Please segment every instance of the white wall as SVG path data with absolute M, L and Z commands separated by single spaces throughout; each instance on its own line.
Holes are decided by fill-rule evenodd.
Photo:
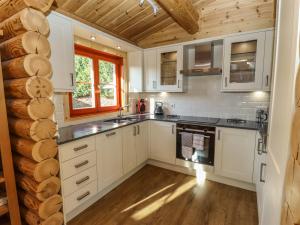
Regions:
M 297 55 L 299 48 L 298 44 L 299 40 L 299 0 L 278 0 L 277 8 L 278 12 L 276 31 L 277 38 L 273 78 L 273 90 L 271 98 L 271 114 L 269 130 L 269 139 L 267 148 L 268 152 L 267 159 L 267 168 L 266 183 L 264 187 L 264 196 L 262 220 L 261 225 L 280 225 L 280 219 L 283 194 L 283 189 L 287 159 L 290 152 L 290 135 L 292 120 L 294 109 L 294 92 L 296 69 L 296 65 L 298 60 Z
M 146 98 L 149 102 L 160 101 L 164 102 L 165 110 L 166 114 L 175 114 L 191 116 L 197 116 L 225 118 L 240 118 L 250 120 L 255 120 L 255 115 L 257 108 L 267 108 L 269 105 L 269 93 L 267 92 L 230 93 L 224 93 L 220 92 L 221 88 L 221 76 L 205 76 L 201 77 L 188 77 L 188 91 L 185 93 L 149 93 L 143 94 L 140 96 Z M 153 104 L 149 106 L 153 111 Z

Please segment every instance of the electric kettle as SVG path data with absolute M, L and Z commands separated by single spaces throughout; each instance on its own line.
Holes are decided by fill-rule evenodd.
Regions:
M 155 107 L 154 114 L 157 115 L 163 115 L 164 114 L 163 109 L 163 103 L 161 102 L 155 102 Z

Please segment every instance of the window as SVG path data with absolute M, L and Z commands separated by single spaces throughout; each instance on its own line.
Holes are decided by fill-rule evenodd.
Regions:
M 76 84 L 74 92 L 69 94 L 70 110 L 71 116 L 107 112 L 117 111 L 121 104 L 121 78 L 123 62 L 123 59 L 120 57 L 78 45 L 75 45 L 75 73 Z

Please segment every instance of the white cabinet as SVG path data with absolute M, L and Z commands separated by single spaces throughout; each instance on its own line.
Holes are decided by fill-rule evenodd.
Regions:
M 129 81 L 129 92 L 137 93 L 143 91 L 143 52 L 141 51 L 136 51 L 134 52 L 128 52 L 127 56 L 128 58 L 128 63 Z
M 256 186 L 257 201 L 258 209 L 258 214 L 259 220 L 260 222 L 263 208 L 263 190 L 265 181 L 266 163 L 266 155 L 265 148 L 262 137 L 258 133 L 257 137 L 257 141 L 255 155 L 254 172 L 253 176 L 253 180 Z
M 183 46 L 181 45 L 174 45 L 176 46 L 162 47 L 157 49 L 157 69 L 158 87 L 160 91 L 173 92 L 182 92 L 183 90 L 183 77 L 181 73 L 180 72 L 183 68 Z
M 148 50 L 144 50 L 144 91 L 147 92 L 154 92 L 158 91 L 157 71 L 157 62 L 156 57 L 157 59 L 157 53 L 156 49 L 146 49 Z
M 73 26 L 71 21 L 66 17 L 57 13 L 53 12 L 49 14 L 48 19 L 50 27 L 49 41 L 51 46 L 51 55 L 50 59 L 52 66 L 53 71 L 52 80 L 55 92 L 72 92 L 74 87 L 75 82 L 74 63 L 74 43 Z
M 272 31 L 267 31 L 266 33 L 265 42 L 265 46 L 264 63 L 263 76 L 262 89 L 265 91 L 270 91 L 271 83 L 272 68 L 273 56 L 274 37 L 274 32 Z
M 122 151 L 122 131 L 119 129 L 115 130 L 101 134 L 96 136 L 96 143 L 97 159 L 98 181 L 98 191 L 100 191 L 104 188 L 108 186 L 120 178 L 123 174 L 123 167 L 122 160 L 123 162 Z
M 221 128 L 217 127 L 217 134 L 215 150 L 215 173 L 222 176 L 238 180 L 247 182 L 252 183 L 254 160 L 256 137 L 256 131 L 240 129 L 225 128 Z
M 147 160 L 148 156 L 147 152 L 148 152 L 147 144 L 148 132 L 148 123 L 146 122 L 142 122 L 144 123 L 139 123 L 135 125 L 128 126 L 122 129 L 123 139 L 123 166 L 124 174 L 128 173 L 129 172 Z
M 224 45 L 223 86 L 223 91 L 243 91 L 260 90 L 262 87 L 263 72 L 264 62 L 265 40 L 265 32 L 259 32 L 255 33 L 240 35 L 229 37 L 224 39 Z
M 149 134 L 150 142 L 150 158 L 156 160 L 172 164 L 175 164 L 176 152 L 176 124 L 174 123 L 165 122 L 157 121 L 151 121 L 150 124 L 150 136 Z

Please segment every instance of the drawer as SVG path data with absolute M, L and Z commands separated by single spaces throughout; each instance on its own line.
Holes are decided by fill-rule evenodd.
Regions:
M 75 158 L 65 162 L 61 164 L 61 174 L 62 180 L 63 180 L 72 176 L 78 174 L 83 171 L 95 165 L 96 165 L 96 151 L 95 151 L 88 153 Z
M 68 160 L 79 156 L 95 150 L 95 136 L 87 138 L 86 138 L 76 141 L 75 141 L 65 144 L 59 146 L 59 151 L 60 161 L 63 162 Z
M 97 192 L 97 182 L 95 181 L 91 183 L 80 189 L 67 197 L 64 198 L 64 212 L 67 213 L 71 212 L 74 209 L 93 197 Z
M 96 166 L 94 166 L 90 168 L 63 181 L 62 187 L 63 185 L 64 196 L 67 196 L 75 192 L 86 185 L 97 179 L 97 171 Z

